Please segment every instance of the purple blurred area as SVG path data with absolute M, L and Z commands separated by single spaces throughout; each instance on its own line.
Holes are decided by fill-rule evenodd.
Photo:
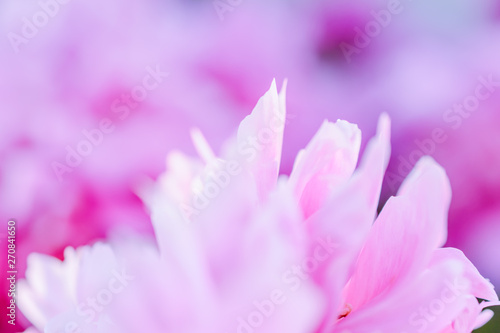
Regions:
M 149 216 L 136 192 L 142 183 L 164 171 L 167 152 L 177 149 L 195 154 L 188 131 L 199 127 L 217 152 L 275 78 L 279 83 L 288 78 L 287 109 L 292 116 L 286 127 L 282 173 L 290 173 L 297 151 L 305 146 L 324 120 L 344 119 L 359 124 L 365 140 L 373 135 L 379 114 L 387 112 L 392 120 L 392 157 L 384 188 L 384 199 L 396 192 L 400 182 L 420 156 L 430 154 L 447 170 L 454 191 L 450 214 L 449 245 L 462 249 L 483 274 L 500 288 L 500 2 L 492 0 L 336 1 L 308 0 L 184 1 L 146 0 L 108 1 L 0 0 L 0 154 L 0 220 L 17 220 L 17 263 L 21 278 L 29 252 L 39 252 L 61 257 L 65 246 L 80 246 L 125 230 L 151 235 Z M 5 274 L 7 262 L 2 254 L 0 288 L 6 291 Z M 6 248 L 6 226 L 0 230 L 2 248 Z M 2 291 L 0 306 L 5 307 L 9 299 Z M 2 319 L 0 333 L 12 330 Z M 482 332 L 496 329 L 489 323 Z M 25 327 L 19 318 L 17 331 Z

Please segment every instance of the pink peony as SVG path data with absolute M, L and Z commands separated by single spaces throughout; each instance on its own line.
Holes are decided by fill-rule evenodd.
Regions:
M 150 209 L 157 242 L 134 235 L 117 234 L 108 245 L 99 243 L 77 249 L 67 248 L 63 262 L 49 256 L 33 254 L 29 257 L 26 279 L 19 283 L 19 304 L 22 311 L 38 330 L 46 332 L 279 332 L 408 332 L 470 332 L 489 320 L 492 311 L 482 309 L 499 303 L 493 287 L 457 248 L 441 248 L 447 237 L 447 213 L 451 198 L 450 186 L 444 170 L 428 157 L 421 159 L 396 196 L 389 199 L 381 213 L 376 217 L 380 189 L 389 158 L 390 122 L 386 115 L 380 118 L 377 136 L 370 141 L 356 171 L 362 132 L 347 121 L 325 122 L 306 148 L 300 152 L 290 176 L 278 177 L 286 116 L 284 88 L 279 95 L 274 81 L 271 88 L 259 101 L 253 112 L 241 124 L 236 138 L 228 142 L 219 159 L 198 130 L 191 133 L 202 160 L 194 160 L 178 152 L 171 153 L 166 161 L 168 169 L 154 186 L 144 186 L 141 193 Z M 476 298 L 492 301 L 479 303 Z
M 217 16 L 212 1 L 92 1 L 68 2 L 46 26 L 15 53 L 6 37 L 0 52 L 2 71 L 0 81 L 3 111 L 0 115 L 1 200 L 4 204 L 0 214 L 3 220 L 13 217 L 18 219 L 19 234 L 18 269 L 23 277 L 28 253 L 39 252 L 62 258 L 64 248 L 70 245 L 76 247 L 107 237 L 117 226 L 148 234 L 151 230 L 141 202 L 132 191 L 143 174 L 155 177 L 163 170 L 163 157 L 174 145 L 189 154 L 191 147 L 185 146 L 189 126 L 198 125 L 217 149 L 244 110 L 249 108 L 273 76 L 291 78 L 289 109 L 296 118 L 287 126 L 280 172 L 290 174 L 296 154 L 326 117 L 349 118 L 370 136 L 375 119 L 382 110 L 389 112 L 394 125 L 394 156 L 407 159 L 416 146 L 413 141 L 427 139 L 435 127 L 449 126 L 441 120 L 445 108 L 466 95 L 478 74 L 499 76 L 497 30 L 487 2 L 451 2 L 438 11 L 432 0 L 409 3 L 401 15 L 348 64 L 338 45 L 342 41 L 353 43 L 354 27 L 362 27 L 373 18 L 370 10 L 384 10 L 388 1 L 277 1 L 251 1 L 230 11 L 222 23 Z M 436 146 L 433 156 L 448 170 L 455 196 L 451 209 L 449 245 L 461 248 L 492 281 L 500 283 L 500 271 L 491 254 L 499 250 L 493 230 L 498 230 L 499 176 L 493 172 L 499 164 L 496 145 L 498 93 L 456 132 L 450 131 L 448 142 Z M 102 119 L 111 117 L 116 129 L 72 172 L 63 174 L 62 184 L 51 166 L 52 162 L 65 162 L 67 144 L 73 148 L 84 138 L 82 131 L 94 129 Z M 156 65 L 172 74 L 145 101 L 122 119 L 110 109 L 113 101 L 142 81 L 146 67 Z M 39 0 L 23 1 L 8 0 L 0 3 L 0 27 L 5 34 L 21 31 L 24 16 L 30 18 L 40 9 Z M 388 169 L 402 178 L 396 163 Z M 9 301 L 4 293 L 0 298 L 0 307 Z M 449 36 L 449 42 L 443 43 L 440 36 Z M 5 272 L 5 258 L 0 265 Z M 469 159 L 473 154 L 481 159 Z

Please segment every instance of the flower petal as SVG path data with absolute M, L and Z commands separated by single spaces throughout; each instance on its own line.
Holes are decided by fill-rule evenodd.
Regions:
M 334 192 L 327 200 L 323 208 L 311 216 L 308 223 L 312 233 L 312 239 L 328 239 L 335 247 L 333 253 L 322 265 L 315 276 L 317 283 L 324 286 L 330 302 L 329 307 L 328 317 L 322 325 L 332 325 L 337 319 L 337 315 L 341 300 L 341 292 L 351 273 L 357 256 L 375 218 L 384 173 L 388 163 L 390 152 L 390 121 L 386 115 L 382 115 L 379 120 L 378 135 L 369 142 L 360 167 L 346 185 Z
M 448 210 L 451 195 L 449 182 L 442 168 L 430 159 L 422 159 L 417 165 L 401 195 L 389 199 L 373 226 L 357 261 L 356 270 L 344 292 L 345 301 L 355 310 L 379 295 L 402 283 L 426 267 L 431 258 L 433 251 L 437 248 L 443 237 L 442 232 L 446 227 Z
M 286 119 L 285 98 L 286 83 L 278 96 L 275 79 L 273 81 L 270 88 L 258 102 L 251 115 L 247 116 L 241 123 L 239 127 L 237 136 L 238 144 L 238 151 L 245 163 L 245 167 L 253 177 L 257 185 L 258 194 L 260 199 L 264 200 L 276 185 L 277 179 L 279 172 L 281 158 L 284 128 Z
M 346 317 L 340 320 L 334 328 L 332 333 L 376 333 L 395 332 L 408 333 L 431 332 L 440 332 L 450 325 L 462 312 L 470 301 L 476 298 L 466 293 L 461 292 L 461 277 L 465 268 L 457 261 L 444 261 L 429 268 L 421 273 L 404 285 L 398 285 L 395 289 L 352 312 Z
M 471 288 L 470 293 L 478 298 L 490 301 L 498 301 L 499 299 L 492 284 L 480 274 L 476 267 L 468 259 L 461 250 L 454 248 L 439 248 L 434 251 L 431 263 L 448 260 L 453 260 L 460 261 L 465 268 L 464 278 L 471 282 Z
M 314 137 L 305 149 L 300 152 L 293 168 L 289 181 L 294 190 L 295 194 L 299 201 L 306 219 L 319 209 L 332 190 L 342 184 L 346 183 L 352 175 L 357 164 L 361 140 L 361 133 L 357 126 L 340 120 L 335 123 L 325 121 Z

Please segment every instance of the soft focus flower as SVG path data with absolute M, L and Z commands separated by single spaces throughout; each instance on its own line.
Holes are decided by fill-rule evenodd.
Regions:
M 325 122 L 305 149 L 298 154 L 291 176 L 279 177 L 284 126 L 286 121 L 284 88 L 279 95 L 274 81 L 271 88 L 259 101 L 252 114 L 242 121 L 236 137 L 226 144 L 219 159 L 198 130 L 191 133 L 201 160 L 192 159 L 179 152 L 171 153 L 167 160 L 167 170 L 153 187 L 144 186 L 140 192 L 150 209 L 157 242 L 135 235 L 117 234 L 108 245 L 100 243 L 76 249 L 66 248 L 64 261 L 38 254 L 31 255 L 25 281 L 20 282 L 19 306 L 38 331 L 48 332 L 149 332 L 354 332 L 358 333 L 389 332 L 469 332 L 488 321 L 492 313 L 484 308 L 499 303 L 493 287 L 458 249 L 441 247 L 447 239 L 447 217 L 451 196 L 450 185 L 443 169 L 428 157 L 422 158 L 403 184 L 397 196 L 390 198 L 378 216 L 377 210 L 382 181 L 389 158 L 390 123 L 386 115 L 380 117 L 377 135 L 369 143 L 357 170 L 361 133 L 357 126 L 344 121 Z M 477 298 L 490 301 L 479 303 Z
M 403 11 L 348 64 L 339 47 L 340 42 L 354 43 L 356 26 L 362 28 L 373 18 L 372 12 L 386 9 L 388 1 L 345 0 L 339 1 L 278 1 L 256 0 L 239 5 L 220 22 L 211 1 L 175 0 L 67 1 L 40 31 L 15 53 L 9 42 L 8 33 L 21 33 L 25 17 L 30 18 L 41 9 L 39 0 L 7 0 L 0 3 L 0 27 L 6 37 L 0 51 L 0 94 L 3 110 L 0 114 L 0 184 L 0 219 L 17 218 L 19 230 L 17 260 L 20 277 L 24 274 L 27 255 L 32 252 L 46 253 L 61 258 L 67 245 L 76 247 L 109 237 L 113 228 L 125 226 L 144 235 L 151 232 L 142 203 L 132 191 L 143 175 L 157 177 L 163 169 L 163 156 L 175 146 L 190 154 L 192 148 L 186 144 L 188 128 L 194 125 L 200 127 L 213 146 L 218 149 L 243 112 L 250 107 L 273 76 L 291 78 L 289 108 L 295 119 L 287 128 L 280 172 L 290 174 L 297 150 L 304 146 L 324 118 L 348 118 L 371 136 L 377 115 L 386 110 L 393 122 L 394 157 L 389 169 L 401 178 L 397 156 L 407 158 L 417 147 L 413 141 L 427 139 L 434 128 L 449 125 L 441 120 L 445 110 L 468 94 L 478 75 L 500 75 L 498 63 L 498 5 L 492 0 L 474 1 L 449 1 L 439 6 L 432 0 L 406 3 Z M 448 172 L 456 196 L 451 207 L 449 245 L 461 248 L 494 283 L 500 283 L 500 266 L 494 230 L 499 228 L 500 177 L 494 171 L 498 169 L 498 94 L 494 94 L 458 131 L 447 131 L 448 142 L 436 146 L 432 155 Z M 54 161 L 64 162 L 68 146 L 74 149 L 84 137 L 81 131 L 96 128 L 101 120 L 110 117 L 115 129 L 70 173 L 64 173 L 62 184 L 51 166 Z M 112 104 L 141 82 L 147 67 L 156 65 L 172 74 L 137 107 L 127 113 L 112 111 Z M 10 300 L 2 293 L 0 307 Z M 6 259 L 0 261 L 0 267 L 5 273 Z M 385 190 L 385 196 L 396 191 Z

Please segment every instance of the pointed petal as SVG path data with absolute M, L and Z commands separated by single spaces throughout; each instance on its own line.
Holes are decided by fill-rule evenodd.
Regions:
M 216 155 L 214 153 L 208 142 L 201 131 L 196 128 L 191 130 L 191 137 L 194 145 L 199 155 L 206 164 L 210 164 L 216 159 Z
M 468 259 L 461 250 L 454 248 L 441 248 L 434 251 L 434 252 L 431 264 L 441 261 L 450 260 L 455 260 L 461 262 L 465 269 L 464 278 L 471 282 L 471 288 L 470 293 L 478 298 L 490 301 L 498 301 L 499 299 L 497 293 L 496 293 L 492 284 L 480 274 L 476 267 Z
M 447 220 L 449 207 L 451 200 L 451 185 L 444 169 L 440 166 L 428 155 L 420 159 L 399 190 L 398 195 L 409 195 L 409 199 L 417 203 L 425 201 L 428 206 L 429 214 L 435 215 L 435 221 L 429 226 L 434 229 L 430 235 L 434 237 L 434 243 L 436 247 L 440 247 L 445 244 L 447 237 Z
M 455 249 L 444 248 L 435 250 L 427 268 L 413 278 L 386 291 L 379 297 L 373 299 L 356 310 L 354 310 L 336 326 L 334 332 L 342 332 L 342 328 L 354 332 L 370 332 L 371 326 L 376 327 L 382 332 L 413 332 L 470 333 L 473 328 L 487 320 L 488 313 L 482 314 L 483 304 L 479 304 L 475 296 L 498 299 L 494 293 L 492 287 L 477 271 L 461 252 Z
M 342 319 L 334 326 L 333 333 L 352 332 L 352 333 L 399 332 L 413 333 L 422 332 L 439 332 L 447 328 L 462 312 L 470 301 L 476 298 L 460 291 L 460 283 L 456 287 L 455 282 L 460 278 L 464 270 L 462 265 L 455 261 L 446 261 L 433 266 L 424 271 L 407 284 L 399 286 L 392 291 L 352 312 L 346 317 Z
M 335 123 L 325 121 L 314 137 L 305 149 L 299 154 L 290 177 L 290 183 L 294 190 L 295 194 L 299 201 L 306 219 L 320 208 L 330 193 L 337 187 L 346 183 L 352 175 L 357 164 L 361 140 L 361 133 L 357 126 L 340 120 Z
M 23 313 L 39 330 L 43 330 L 51 318 L 72 306 L 75 299 L 75 293 L 74 286 L 78 269 L 78 260 L 74 250 L 68 247 L 65 252 L 66 261 L 62 262 L 55 258 L 46 255 L 36 254 L 31 254 L 28 258 L 28 266 L 25 279 L 18 281 L 18 306 Z
M 383 177 L 388 163 L 390 152 L 390 119 L 385 115 L 381 115 L 379 123 L 377 136 L 371 140 L 368 145 L 360 167 L 346 185 L 334 192 L 327 200 L 325 205 L 309 219 L 308 223 L 314 238 L 328 239 L 332 243 L 337 245 L 331 256 L 323 263 L 323 267 L 317 271 L 316 278 L 318 284 L 326 286 L 330 304 L 329 310 L 330 316 L 324 325 L 330 325 L 337 320 L 337 312 L 340 307 L 341 293 L 353 268 L 356 258 L 375 218 Z
M 402 283 L 409 277 L 425 268 L 429 261 L 435 249 L 441 244 L 447 221 L 447 212 L 450 200 L 450 186 L 446 175 L 440 166 L 430 159 L 426 159 L 419 162 L 400 196 L 389 199 L 380 215 L 373 226 L 357 261 L 356 270 L 344 292 L 345 302 L 351 305 L 354 310 L 360 307 L 379 295 Z
M 268 196 L 271 190 L 275 188 L 279 172 L 281 157 L 284 129 L 286 117 L 285 102 L 285 94 L 284 90 L 278 95 L 275 81 L 273 80 L 271 87 L 258 102 L 251 115 L 247 116 L 241 123 L 237 133 L 238 146 L 238 150 L 246 169 L 252 176 L 257 185 L 258 194 L 260 199 L 263 200 Z

